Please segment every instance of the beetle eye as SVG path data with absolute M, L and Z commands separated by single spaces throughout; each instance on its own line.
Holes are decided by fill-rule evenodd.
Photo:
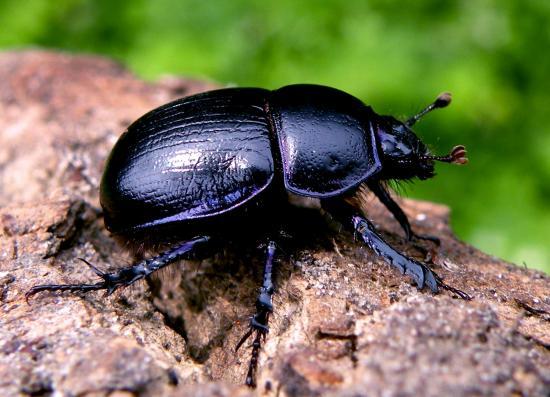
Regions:
M 392 152 L 395 150 L 395 142 L 392 140 L 383 140 L 381 143 L 383 152 L 387 153 Z
M 408 132 L 408 128 L 407 128 L 402 124 L 398 124 L 394 129 L 396 135 L 404 135 Z

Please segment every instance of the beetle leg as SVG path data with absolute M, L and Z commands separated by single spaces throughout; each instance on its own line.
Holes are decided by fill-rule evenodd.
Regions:
M 406 238 L 408 241 L 419 240 L 425 240 L 430 241 L 439 247 L 441 243 L 440 239 L 436 236 L 416 234 L 412 229 L 409 221 L 406 215 L 399 205 L 395 202 L 389 193 L 378 181 L 374 181 L 367 184 L 369 188 L 376 196 L 385 207 L 389 210 L 405 232 Z M 415 244 L 415 247 L 421 250 L 425 255 L 429 255 L 431 253 L 424 248 Z
M 106 290 L 108 295 L 112 294 L 116 289 L 130 285 L 137 281 L 170 264 L 180 259 L 188 258 L 197 245 L 208 242 L 210 238 L 204 235 L 185 242 L 155 257 L 141 261 L 131 266 L 123 268 L 111 273 L 104 273 L 86 261 L 81 259 L 83 261 L 91 267 L 95 274 L 104 280 L 93 284 L 53 284 L 37 285 L 31 288 L 25 295 L 26 299 L 37 293 L 44 291 L 57 291 L 86 292 L 94 290 Z
M 273 241 L 269 241 L 267 248 L 267 255 L 264 269 L 263 282 L 260 292 L 256 301 L 256 314 L 250 318 L 249 330 L 245 333 L 236 346 L 235 351 L 237 351 L 252 334 L 255 333 L 254 340 L 252 344 L 252 351 L 248 371 L 246 378 L 246 385 L 252 387 L 256 387 L 256 376 L 258 363 L 258 359 L 262 340 L 265 340 L 266 336 L 269 331 L 268 323 L 269 317 L 273 310 L 272 297 L 274 291 L 273 282 L 273 262 L 276 246 Z
M 426 284 L 433 292 L 438 292 L 438 288 L 439 284 L 435 273 L 422 263 L 414 259 L 408 257 L 398 252 L 385 241 L 376 230 L 372 223 L 360 215 L 358 211 L 352 206 L 342 200 L 329 200 L 324 201 L 323 206 L 327 211 L 344 225 L 352 224 L 355 232 L 359 234 L 364 242 L 376 253 L 383 258 L 390 264 L 400 270 L 403 274 L 410 275 L 421 290 Z
M 426 265 L 412 258 L 400 253 L 388 244 L 376 230 L 373 224 L 362 216 L 359 213 L 352 205 L 341 199 L 326 199 L 322 202 L 323 208 L 344 225 L 351 223 L 355 232 L 359 234 L 364 242 L 376 253 L 383 258 L 390 264 L 400 270 L 403 274 L 410 275 L 421 290 L 426 284 L 430 288 L 432 292 L 437 293 L 440 288 L 453 292 L 461 298 L 467 300 L 473 299 L 468 294 L 444 283 L 442 279 Z
M 363 240 L 369 247 L 393 266 L 398 268 L 403 274 L 410 275 L 416 283 L 420 290 L 426 285 L 435 293 L 437 293 L 439 284 L 437 275 L 423 263 L 408 257 L 398 252 L 392 247 L 377 233 L 373 224 L 369 221 L 361 216 L 356 215 L 352 217 L 352 221 L 355 231 L 359 233 Z

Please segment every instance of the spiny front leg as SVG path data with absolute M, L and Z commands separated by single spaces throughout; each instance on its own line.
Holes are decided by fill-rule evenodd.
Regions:
M 376 230 L 373 224 L 362 216 L 360 214 L 359 210 L 345 199 L 334 198 L 332 199 L 326 199 L 322 202 L 323 208 L 341 223 L 345 226 L 352 224 L 354 232 L 359 234 L 368 247 L 370 248 L 390 264 L 398 269 L 404 274 L 410 275 L 421 290 L 426 284 L 435 294 L 441 288 L 446 289 L 455 293 L 464 299 L 471 299 L 469 295 L 445 284 L 439 276 L 424 264 L 399 252 L 386 242 Z
M 273 263 L 276 247 L 274 241 L 269 241 L 267 248 L 266 262 L 264 269 L 263 283 L 258 297 L 256 301 L 256 314 L 250 318 L 249 330 L 245 333 L 236 346 L 235 352 L 255 333 L 252 345 L 252 351 L 245 383 L 251 387 L 256 387 L 256 377 L 259 355 L 261 347 L 261 342 L 266 340 L 266 336 L 269 331 L 268 323 L 269 317 L 273 310 L 272 297 L 274 290 L 272 279 L 273 279 Z
M 426 284 L 434 293 L 438 293 L 438 278 L 434 272 L 425 265 L 420 262 L 401 254 L 392 247 L 377 233 L 373 224 L 365 218 L 356 215 L 352 217 L 352 222 L 355 230 L 361 237 L 366 244 L 377 254 L 383 258 L 393 266 L 397 268 L 404 274 L 411 276 L 421 290 Z
M 80 258 L 85 263 L 103 280 L 93 284 L 52 284 L 38 285 L 31 288 L 25 295 L 27 300 L 33 295 L 43 291 L 57 291 L 86 292 L 96 290 L 106 290 L 108 295 L 113 293 L 118 288 L 127 286 L 180 259 L 185 259 L 195 250 L 197 246 L 208 242 L 210 238 L 206 236 L 202 236 L 183 243 L 153 258 L 144 260 L 130 266 L 111 273 L 105 273 L 100 270 L 85 260 Z
M 404 274 L 410 275 L 415 281 L 419 289 L 422 289 L 426 284 L 434 293 L 438 293 L 438 288 L 442 288 L 457 294 L 461 299 L 469 300 L 472 298 L 467 293 L 448 285 L 434 272 L 424 264 L 414 259 L 408 257 L 400 253 L 393 248 L 377 233 L 373 224 L 366 219 L 355 214 L 352 218 L 354 228 L 361 236 L 363 240 L 369 247 L 393 266 L 398 268 Z

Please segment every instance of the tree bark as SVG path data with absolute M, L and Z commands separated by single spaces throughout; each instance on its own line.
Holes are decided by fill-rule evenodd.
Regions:
M 170 77 L 151 84 L 138 79 L 116 63 L 97 57 L 38 51 L 0 53 L 0 395 L 127 396 L 191 395 L 206 396 L 260 395 L 419 396 L 548 396 L 550 392 L 550 283 L 546 274 L 501 261 L 457 240 L 449 226 L 449 209 L 441 205 L 400 199 L 417 232 L 439 236 L 443 242 L 432 267 L 449 284 L 466 292 L 474 298 L 465 302 L 446 290 L 436 295 L 416 287 L 348 234 L 326 228 L 313 215 L 305 215 L 307 236 L 294 236 L 296 249 L 277 258 L 275 308 L 270 331 L 260 355 L 257 390 L 242 387 L 251 350 L 245 345 L 235 354 L 235 345 L 245 332 L 261 280 L 263 254 L 254 247 L 230 250 L 200 263 L 184 262 L 173 265 L 172 275 L 143 282 L 107 297 L 102 292 L 77 295 L 42 293 L 26 303 L 24 293 L 36 283 L 96 282 L 94 273 L 76 258 L 83 258 L 108 271 L 128 264 L 134 259 L 125 247 L 116 244 L 104 227 L 98 200 L 98 183 L 106 156 L 125 126 L 145 112 L 175 98 L 214 88 L 214 84 Z M 414 257 L 420 253 L 404 240 L 396 222 L 374 199 L 368 201 L 367 213 L 391 243 Z

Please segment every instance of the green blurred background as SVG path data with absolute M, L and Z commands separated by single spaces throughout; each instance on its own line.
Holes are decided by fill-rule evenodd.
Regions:
M 485 251 L 520 264 L 550 272 L 550 94 L 550 0 L 496 0 L 464 1 L 417 0 L 413 2 L 393 1 L 316 1 L 280 0 L 270 3 L 257 1 L 153 0 L 116 1 L 112 0 L 0 0 L 0 49 L 35 46 L 101 54 L 117 59 L 144 78 L 155 79 L 168 73 L 208 79 L 227 84 L 273 88 L 292 83 L 307 82 L 331 85 L 350 92 L 373 106 L 377 112 L 405 117 L 420 109 L 442 91 L 451 91 L 455 97 L 451 108 L 435 112 L 417 125 L 414 130 L 440 154 L 456 144 L 466 144 L 471 162 L 467 167 L 440 165 L 435 179 L 405 187 L 407 195 L 449 204 L 452 208 L 452 225 L 460 237 Z

